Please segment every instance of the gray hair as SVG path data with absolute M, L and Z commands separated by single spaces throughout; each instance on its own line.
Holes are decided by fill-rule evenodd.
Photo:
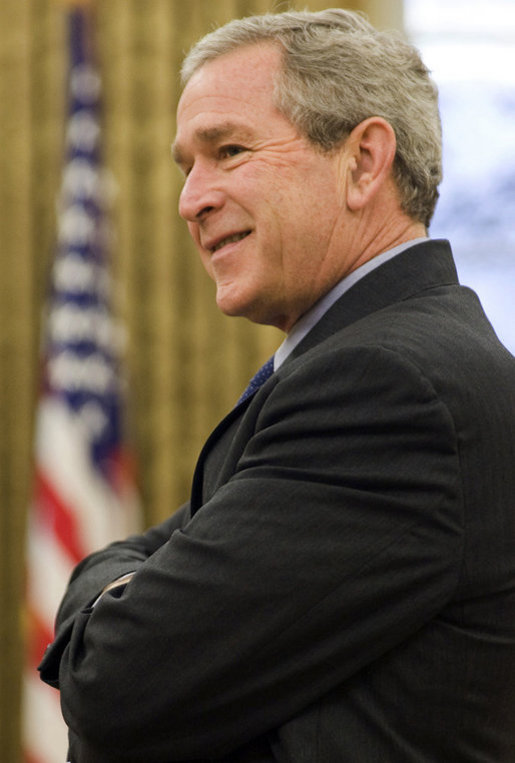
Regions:
M 412 218 L 429 225 L 438 197 L 438 186 L 442 178 L 441 157 L 441 131 L 437 89 L 416 48 L 396 34 L 377 31 L 358 13 L 341 9 L 329 9 L 319 12 L 295 12 L 273 13 L 234 20 L 208 34 L 193 46 L 184 61 L 182 69 L 183 85 L 204 64 L 241 46 L 267 41 L 281 44 L 283 51 L 283 65 L 275 86 L 276 104 L 280 110 L 310 142 L 328 152 L 342 143 L 356 125 L 371 116 L 380 116 L 390 123 L 395 133 L 397 144 L 393 175 L 399 192 L 401 207 Z

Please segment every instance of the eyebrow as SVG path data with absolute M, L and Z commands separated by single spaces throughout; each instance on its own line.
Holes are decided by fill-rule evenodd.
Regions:
M 197 129 L 193 136 L 196 141 L 206 144 L 213 144 L 225 139 L 230 138 L 246 141 L 252 140 L 254 137 L 252 130 L 243 125 L 228 121 L 221 124 L 211 127 Z M 171 148 L 174 161 L 179 165 L 185 163 L 184 154 L 180 145 L 175 140 Z

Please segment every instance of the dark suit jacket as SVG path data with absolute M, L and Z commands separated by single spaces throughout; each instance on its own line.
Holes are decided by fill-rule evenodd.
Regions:
M 515 762 L 515 360 L 498 341 L 473 292 L 459 285 L 448 244 L 430 241 L 413 247 L 368 274 L 336 303 L 255 396 L 232 411 L 207 440 L 194 476 L 191 503 L 160 526 L 89 557 L 75 572 L 59 613 L 57 637 L 41 664 L 42 679 L 60 686 L 64 716 L 71 730 L 72 759 L 78 763 L 160 763 L 194 760 L 300 763 Z M 125 590 L 106 594 L 93 610 L 89 605 L 107 582 L 132 569 L 138 572 Z

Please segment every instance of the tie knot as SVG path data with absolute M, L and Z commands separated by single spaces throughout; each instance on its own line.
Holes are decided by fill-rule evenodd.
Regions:
M 242 402 L 251 395 L 272 375 L 274 368 L 274 359 L 273 355 L 256 373 L 252 378 L 244 391 L 238 400 L 238 404 Z

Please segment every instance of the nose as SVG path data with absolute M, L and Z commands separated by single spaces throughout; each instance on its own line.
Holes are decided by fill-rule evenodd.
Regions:
M 179 215 L 189 222 L 200 222 L 211 211 L 220 208 L 223 202 L 223 194 L 221 189 L 217 188 L 214 180 L 213 173 L 206 167 L 196 163 L 186 178 L 179 200 Z

